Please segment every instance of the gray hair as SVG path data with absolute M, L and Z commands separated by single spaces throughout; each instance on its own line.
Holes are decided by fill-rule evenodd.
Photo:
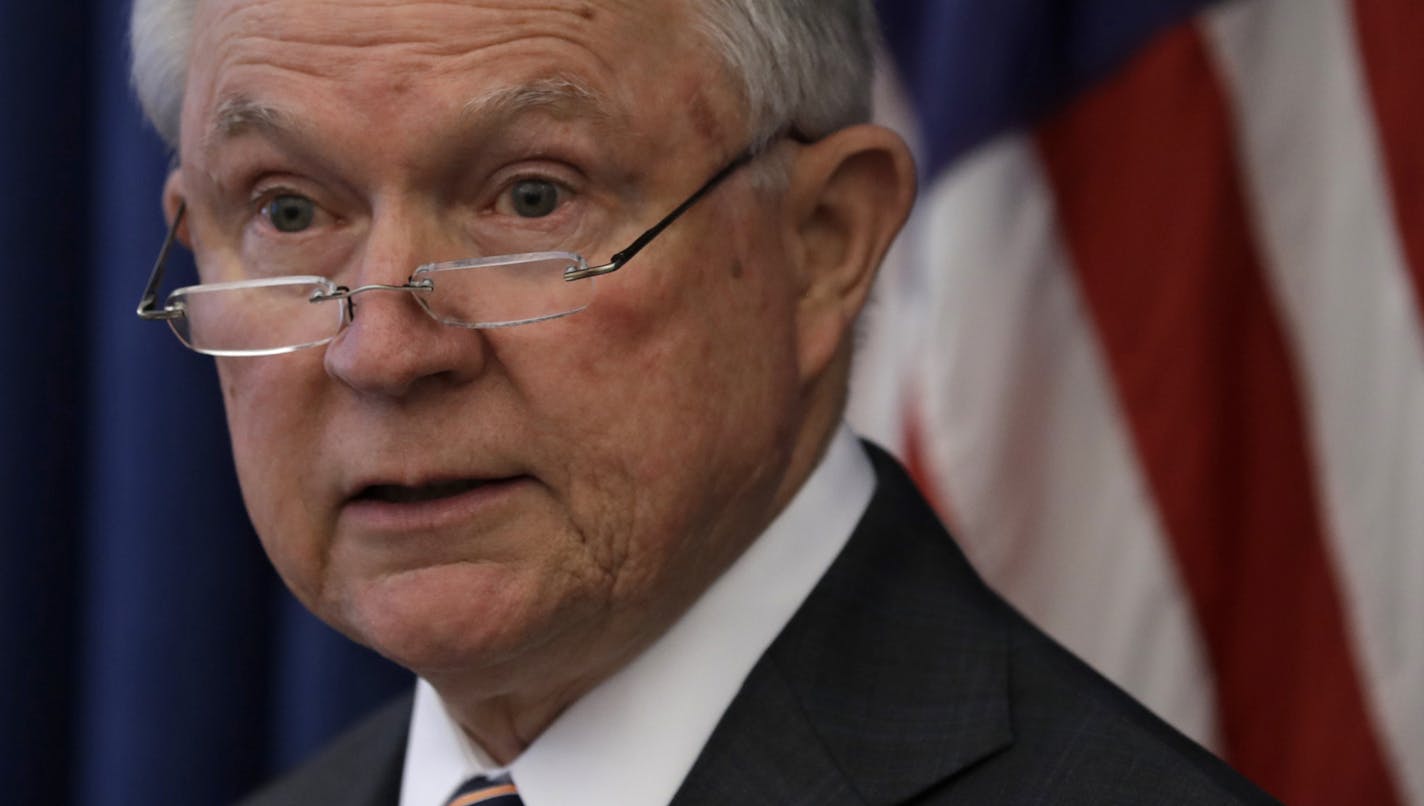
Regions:
M 688 0 L 701 16 L 702 28 L 714 51 L 721 55 L 735 86 L 739 84 L 747 112 L 748 138 L 762 143 L 786 128 L 812 138 L 870 119 L 873 67 L 878 31 L 872 0 Z M 135 0 L 131 18 L 132 80 L 144 112 L 167 143 L 177 149 L 194 10 L 199 0 Z
M 814 139 L 849 125 L 868 121 L 871 116 L 871 87 L 879 29 L 871 0 L 695 0 L 713 49 L 720 54 L 734 82 L 740 83 L 748 116 L 749 137 L 760 143 L 787 129 Z

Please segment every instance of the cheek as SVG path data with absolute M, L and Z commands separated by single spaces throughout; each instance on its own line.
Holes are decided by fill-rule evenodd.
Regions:
M 235 462 L 246 509 L 275 567 L 304 602 L 320 583 L 315 577 L 326 541 L 320 520 L 307 504 L 321 499 L 306 487 L 317 474 L 310 472 L 314 463 L 320 462 L 318 389 L 307 378 L 321 369 L 319 351 L 308 350 L 289 355 L 247 359 L 219 359 L 219 371 Z
M 763 482 L 786 462 L 796 391 L 790 296 L 771 268 L 727 259 L 725 265 L 696 267 L 671 284 L 605 283 L 592 307 L 530 346 L 529 354 L 511 355 L 505 365 L 549 438 L 556 440 L 569 473 L 568 506 L 579 530 L 606 551 L 607 562 L 627 589 L 651 586 L 669 564 L 685 564 L 713 543 L 736 542 L 728 512 L 746 509 L 744 495 L 764 496 Z M 661 264 L 636 268 L 672 272 L 690 267 Z
M 729 262 L 725 267 L 707 267 L 703 273 L 720 272 L 717 282 L 688 282 L 644 288 L 631 285 L 602 288 L 592 308 L 569 321 L 580 329 L 558 351 L 558 369 L 528 377 L 530 385 L 543 384 L 539 391 L 530 391 L 531 404 L 556 412 L 555 419 L 568 422 L 596 441 L 618 441 L 621 446 L 601 445 L 607 451 L 626 454 L 629 462 L 649 464 L 643 475 L 654 476 L 672 470 L 690 454 L 716 447 L 699 443 L 729 432 L 753 431 L 758 422 L 784 413 L 785 379 L 795 378 L 789 307 L 781 290 L 761 280 L 751 268 Z

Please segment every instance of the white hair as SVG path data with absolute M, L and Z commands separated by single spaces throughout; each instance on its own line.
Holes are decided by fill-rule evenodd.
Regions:
M 198 0 L 134 0 L 130 23 L 130 45 L 132 53 L 131 78 L 144 113 L 170 147 L 178 148 L 181 111 L 186 80 L 189 45 L 191 41 L 194 11 Z
M 878 32 L 872 0 L 689 0 L 701 17 L 702 29 L 742 93 L 747 112 L 748 138 L 762 143 L 785 129 L 812 139 L 869 118 L 874 56 Z M 135 0 L 131 18 L 132 80 L 145 114 L 168 144 L 177 148 L 196 0 Z
M 693 0 L 703 18 L 703 27 L 714 50 L 720 54 L 733 81 L 741 84 L 751 140 L 761 143 L 785 131 L 814 139 L 853 124 L 871 119 L 871 89 L 879 30 L 872 0 Z

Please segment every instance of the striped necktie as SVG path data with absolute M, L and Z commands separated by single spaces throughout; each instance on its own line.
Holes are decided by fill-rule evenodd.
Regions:
M 463 783 L 447 800 L 444 806 L 474 806 L 478 804 L 485 806 L 522 806 L 522 802 L 517 793 L 515 786 L 507 780 L 501 781 L 492 780 L 484 776 L 476 776 Z

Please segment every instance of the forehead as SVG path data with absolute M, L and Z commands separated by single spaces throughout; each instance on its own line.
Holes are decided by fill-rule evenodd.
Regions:
M 631 116 L 647 109 L 685 108 L 705 119 L 709 54 L 682 0 L 470 0 L 412 3 L 385 0 L 203 0 L 196 16 L 183 129 L 211 138 L 255 127 L 289 124 L 294 111 L 327 110 L 370 115 L 373 124 L 417 124 L 446 112 L 468 118 L 538 109 L 557 116 L 606 119 Z

